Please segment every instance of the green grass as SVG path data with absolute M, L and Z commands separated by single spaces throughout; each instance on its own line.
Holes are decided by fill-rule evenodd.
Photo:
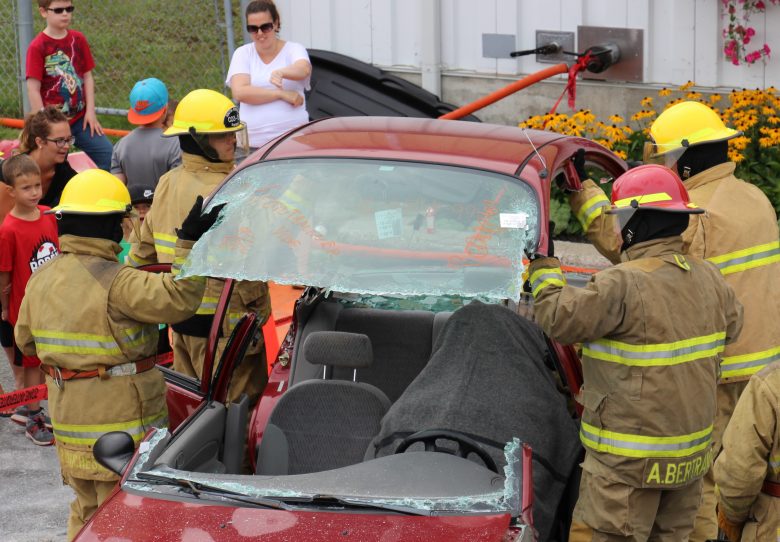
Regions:
M 179 99 L 195 88 L 210 88 L 225 93 L 223 79 L 229 60 L 227 50 L 221 0 L 79 0 L 73 0 L 77 8 L 72 26 L 86 35 L 95 58 L 96 106 L 101 107 L 125 109 L 129 106 L 128 95 L 135 82 L 148 77 L 157 77 L 166 83 L 172 98 Z M 13 2 L 0 2 L 0 72 L 0 116 L 21 117 L 17 86 L 13 20 Z M 124 117 L 100 116 L 100 122 L 107 127 L 129 129 L 129 125 Z M 239 7 L 239 0 L 232 0 L 235 31 L 239 46 L 241 41 Z M 36 11 L 34 15 L 36 33 L 43 29 L 43 21 Z

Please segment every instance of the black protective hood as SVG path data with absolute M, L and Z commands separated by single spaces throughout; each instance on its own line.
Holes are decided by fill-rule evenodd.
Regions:
M 728 141 L 720 141 L 716 142 L 696 145 L 689 148 L 682 154 L 677 162 L 677 171 L 680 177 L 683 181 L 717 165 L 729 161 L 728 154 Z
M 72 214 L 61 214 L 57 215 L 57 223 L 59 236 L 68 235 L 72 235 L 81 237 L 105 239 L 118 243 L 123 239 L 122 220 L 124 215 L 119 213 L 113 213 L 102 215 Z
M 688 226 L 690 217 L 687 213 L 652 210 L 644 210 L 640 208 L 631 218 L 621 232 L 623 240 L 621 252 L 638 243 L 655 239 L 680 235 Z

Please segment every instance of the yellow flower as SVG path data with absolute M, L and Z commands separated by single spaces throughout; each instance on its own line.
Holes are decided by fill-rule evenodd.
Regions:
M 614 155 L 615 154 L 624 160 L 628 158 L 628 156 L 626 152 L 622 150 L 613 150 Z
M 621 116 L 614 114 L 609 117 L 610 122 L 614 123 L 615 124 L 624 122 L 624 120 Z
M 728 152 L 728 156 L 731 161 L 736 163 L 740 162 L 744 160 L 744 156 L 740 153 L 738 151 L 730 150 Z
M 648 107 L 648 108 L 652 106 L 653 98 L 648 96 L 649 97 L 644 97 L 640 102 L 643 107 Z
M 709 100 L 711 104 L 714 104 L 718 102 L 722 99 L 722 96 L 719 94 L 713 94 L 709 96 Z
M 644 109 L 636 113 L 631 116 L 631 120 L 635 121 L 639 121 L 648 118 L 654 117 L 657 113 L 653 110 L 644 110 Z
M 689 100 L 695 101 L 701 99 L 702 95 L 702 94 L 698 92 L 691 91 L 686 94 L 686 99 Z
M 693 82 L 689 80 L 688 82 L 684 84 L 679 87 L 679 91 L 684 92 L 694 86 L 694 84 Z
M 747 146 L 750 141 L 750 139 L 744 136 L 741 136 L 734 138 L 729 141 L 729 146 L 736 150 L 746 150 Z
M 665 97 L 671 95 L 671 92 L 673 92 L 665 87 L 662 88 L 662 89 L 658 91 L 658 95 L 661 97 Z

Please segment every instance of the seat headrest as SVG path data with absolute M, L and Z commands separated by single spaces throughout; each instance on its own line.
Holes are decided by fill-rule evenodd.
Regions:
M 367 335 L 363 334 L 333 331 L 316 331 L 311 333 L 306 337 L 303 347 L 303 354 L 308 363 L 330 366 L 359 369 L 370 366 L 373 361 L 373 351 L 370 339 Z

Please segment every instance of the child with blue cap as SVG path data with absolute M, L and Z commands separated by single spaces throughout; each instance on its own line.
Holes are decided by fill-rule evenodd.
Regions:
M 156 78 L 149 78 L 137 82 L 130 93 L 130 108 L 127 115 L 128 121 L 138 127 L 118 142 L 114 147 L 110 172 L 126 183 L 130 191 L 135 186 L 150 187 L 154 188 L 162 175 L 181 163 L 181 153 L 178 138 L 162 138 L 169 101 L 168 90 L 163 82 Z

